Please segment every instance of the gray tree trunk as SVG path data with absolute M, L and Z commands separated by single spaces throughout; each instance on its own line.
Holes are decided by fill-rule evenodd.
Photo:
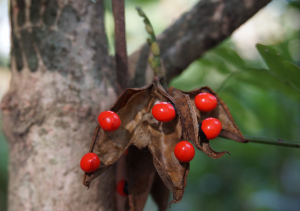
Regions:
M 97 115 L 103 110 L 109 109 L 117 97 L 114 90 L 115 75 L 112 60 L 108 55 L 106 38 L 103 20 L 103 5 L 100 1 L 96 4 L 88 0 L 72 1 L 57 0 L 45 1 L 34 0 L 28 1 L 20 0 L 16 1 L 11 0 L 12 47 L 11 60 L 12 79 L 9 91 L 3 100 L 1 106 L 3 114 L 4 131 L 10 145 L 9 184 L 9 211 L 44 210 L 90 210 L 115 210 L 115 187 L 114 168 L 112 168 L 99 179 L 97 179 L 88 191 L 81 183 L 83 174 L 79 166 L 80 159 L 89 149 L 93 132 L 97 124 Z

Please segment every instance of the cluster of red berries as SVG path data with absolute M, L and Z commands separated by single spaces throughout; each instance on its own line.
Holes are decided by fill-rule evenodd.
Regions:
M 204 120 L 203 120 L 199 128 L 199 135 L 202 136 L 206 136 L 203 138 L 205 138 L 209 140 L 216 138 L 220 133 L 222 129 L 222 127 L 221 123 L 218 119 L 214 118 L 208 118 Z M 208 112 L 212 111 L 216 108 L 217 104 L 217 99 L 214 95 L 207 93 L 201 93 L 196 96 L 194 100 L 195 102 L 195 107 L 202 112 Z M 181 162 L 189 162 L 193 159 L 195 154 L 195 150 L 193 146 L 190 142 L 186 141 L 181 141 L 176 145 L 174 149 L 174 153 L 177 159 Z
M 168 122 L 175 118 L 176 114 L 175 106 L 171 103 L 165 102 L 161 102 L 154 105 L 152 109 L 152 114 L 155 119 L 161 122 Z M 222 129 L 222 126 L 219 120 L 215 118 L 207 118 L 200 123 L 199 132 L 200 136 L 205 136 L 206 139 L 210 140 L 216 138 L 220 133 Z M 105 111 L 100 113 L 98 117 L 98 121 L 101 128 L 107 132 L 111 132 L 116 130 L 120 127 L 121 123 L 120 117 L 116 113 L 112 111 Z M 188 162 L 193 159 L 195 154 L 195 150 L 192 144 L 187 141 L 181 141 L 176 145 L 174 149 L 174 153 L 177 159 L 181 162 Z M 209 112 L 215 109 L 217 105 L 217 99 L 214 95 L 207 93 L 199 93 L 195 98 L 195 106 L 202 112 Z M 90 173 L 96 170 L 100 165 L 100 160 L 95 153 L 88 153 L 81 158 L 80 166 L 84 172 Z M 124 153 L 127 154 L 127 151 Z
M 98 156 L 94 153 L 90 153 L 92 152 L 85 154 L 82 158 L 80 164 L 81 169 L 85 172 L 88 173 L 90 173 L 96 170 L 97 170 L 100 165 L 100 160 Z M 126 197 L 128 194 L 128 185 L 126 180 L 125 179 L 118 181 L 116 188 L 117 192 L 122 196 Z M 128 150 L 126 150 L 125 155 L 128 153 Z
M 199 129 L 200 133 L 203 132 L 206 138 L 209 140 L 215 139 L 220 133 L 222 129 L 222 127 L 221 123 L 218 119 L 214 118 L 208 118 L 204 120 L 203 120 Z M 194 101 L 195 101 L 196 108 L 202 112 L 210 112 L 214 110 L 217 106 L 217 99 L 214 95 L 207 93 L 200 93 L 195 97 Z
M 82 157 L 80 164 L 81 169 L 85 172 L 88 173 L 90 173 L 98 169 L 98 168 L 100 164 L 100 160 L 96 154 L 91 152 L 86 154 Z M 128 185 L 126 180 L 125 179 L 118 181 L 116 188 L 117 192 L 122 196 L 127 196 L 128 194 Z
M 86 154 L 82 157 L 80 164 L 81 169 L 85 172 L 88 173 L 90 173 L 98 169 L 98 168 L 100 164 L 100 160 L 96 154 L 91 152 Z M 126 197 L 128 194 L 128 185 L 126 180 L 125 179 L 118 181 L 116 188 L 117 192 L 122 196 Z M 125 155 L 129 152 L 127 151 L 126 150 Z
M 114 112 L 112 111 L 103 111 L 105 112 L 101 112 L 98 117 L 98 121 L 101 128 L 106 131 L 111 132 L 116 130 L 120 127 L 121 123 L 120 117 Z M 85 154 L 82 158 L 80 162 L 80 166 L 83 171 L 87 173 L 90 173 L 96 170 L 97 170 L 100 165 L 100 160 L 98 156 L 94 153 L 90 152 L 90 153 Z

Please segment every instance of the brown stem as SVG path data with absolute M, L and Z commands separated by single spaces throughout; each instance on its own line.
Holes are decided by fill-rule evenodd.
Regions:
M 112 8 L 114 17 L 115 27 L 115 48 L 116 54 L 115 56 L 116 62 L 117 78 L 119 94 L 121 92 L 128 87 L 128 61 L 126 45 L 126 40 L 125 23 L 124 2 L 124 0 L 112 0 Z
M 112 7 L 114 19 L 115 27 L 115 50 L 116 70 L 118 87 L 118 94 L 121 94 L 124 89 L 128 88 L 128 60 L 126 44 L 125 18 L 124 5 L 124 0 L 112 0 Z M 126 160 L 123 156 L 116 164 L 116 175 L 117 183 L 121 179 L 126 178 L 125 164 Z M 124 211 L 125 205 L 127 198 L 121 197 L 116 194 L 117 203 L 117 207 L 118 211 Z

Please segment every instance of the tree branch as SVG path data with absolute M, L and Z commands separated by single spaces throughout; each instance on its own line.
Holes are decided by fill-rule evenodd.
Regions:
M 114 17 L 115 27 L 115 47 L 116 53 L 115 57 L 116 61 L 117 78 L 118 86 L 119 84 L 118 90 L 120 94 L 124 89 L 128 88 L 128 62 L 126 44 L 125 20 L 124 5 L 124 0 L 113 0 L 112 3 L 112 8 Z
M 300 143 L 298 142 L 293 142 L 280 139 L 272 138 L 263 137 L 259 137 L 244 135 L 245 138 L 249 140 L 249 142 L 265 144 L 274 145 L 289 147 L 296 148 L 300 148 Z
M 184 14 L 171 26 L 167 29 L 158 37 L 158 41 L 161 51 L 161 56 L 166 72 L 167 81 L 180 73 L 190 65 L 193 61 L 197 59 L 206 51 L 214 47 L 232 34 L 232 32 L 244 23 L 263 7 L 268 4 L 271 0 L 229 0 L 227 1 L 203 0 L 198 3 L 188 12 Z M 143 86 L 142 82 L 152 80 L 145 76 L 151 71 L 149 64 L 146 69 L 141 69 L 142 63 L 146 63 L 149 55 L 149 47 L 145 45 L 136 52 L 131 55 L 129 59 L 129 74 L 131 77 L 131 85 L 138 86 Z M 144 52 L 148 50 L 148 54 Z

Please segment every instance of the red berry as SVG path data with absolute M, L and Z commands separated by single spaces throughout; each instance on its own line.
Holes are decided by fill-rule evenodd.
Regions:
M 201 128 L 203 132 L 206 136 L 207 139 L 210 140 L 216 138 L 220 133 L 222 129 L 222 125 L 220 121 L 218 119 L 214 118 L 208 118 L 202 121 L 202 123 Z
M 162 102 L 155 104 L 152 109 L 152 114 L 155 119 L 161 122 L 168 122 L 175 118 L 176 114 L 175 110 L 172 104 L 165 102 Z
M 197 108 L 199 110 L 203 112 L 209 112 L 215 109 L 217 105 L 217 99 L 214 95 L 207 93 L 200 93 L 195 97 L 194 101 Z
M 128 194 L 128 188 L 127 181 L 124 179 L 120 180 L 117 184 L 116 189 L 118 193 L 122 196 L 127 196 Z
M 195 150 L 193 146 L 190 142 L 186 141 L 182 141 L 178 143 L 177 144 L 174 149 L 174 153 L 177 159 L 181 162 L 187 162 L 191 161 L 194 157 L 195 153 Z
M 115 112 L 111 111 L 104 111 L 99 114 L 98 119 L 99 124 L 103 130 L 110 132 L 112 132 L 118 129 L 121 124 L 121 122 L 120 118 Z
M 85 154 L 82 158 L 80 162 L 80 166 L 83 171 L 87 173 L 90 173 L 95 171 L 96 170 L 97 170 L 100 165 L 100 160 L 98 156 L 94 153 L 90 153 L 92 152 Z

